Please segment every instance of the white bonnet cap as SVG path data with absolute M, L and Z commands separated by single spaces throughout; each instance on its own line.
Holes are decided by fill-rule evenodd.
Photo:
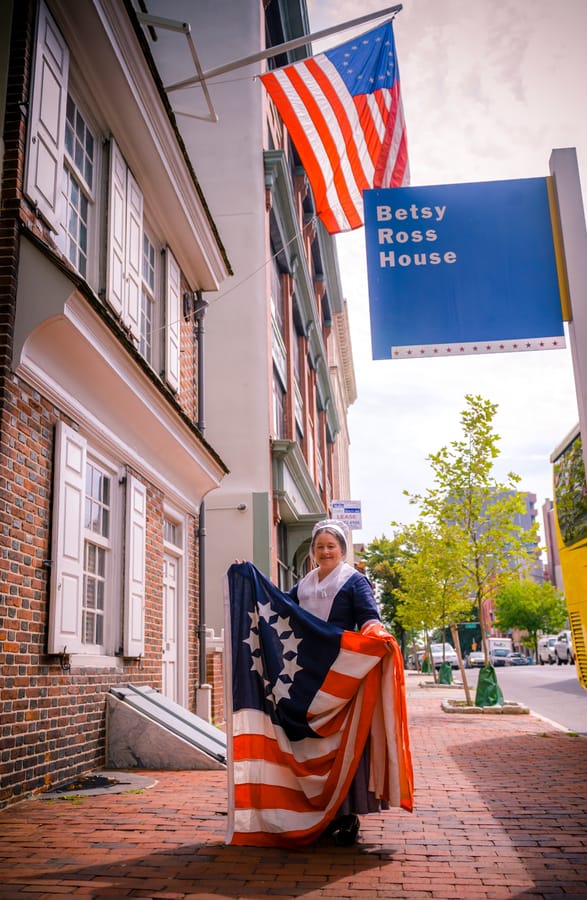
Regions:
M 348 538 L 348 529 L 345 523 L 340 520 L 327 519 L 319 521 L 315 524 L 312 530 L 311 543 L 313 544 L 316 536 L 322 531 L 326 530 L 333 531 L 339 535 L 342 539 L 346 554 Z

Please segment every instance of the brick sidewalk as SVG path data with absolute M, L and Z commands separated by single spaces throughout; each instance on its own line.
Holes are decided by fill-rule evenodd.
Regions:
M 191 898 L 332 898 L 433 898 L 437 900 L 485 900 L 491 898 L 587 898 L 587 740 L 567 735 L 531 715 L 473 715 L 442 713 L 438 690 L 417 690 L 409 680 L 408 700 L 416 787 L 415 813 L 396 810 L 363 818 L 359 844 L 347 850 L 324 843 L 303 851 L 225 847 L 226 777 L 222 772 L 150 772 L 157 784 L 147 790 L 69 799 L 24 801 L 0 813 L 0 898 L 54 900 L 57 895 L 96 898 L 142 897 L 187 900 Z

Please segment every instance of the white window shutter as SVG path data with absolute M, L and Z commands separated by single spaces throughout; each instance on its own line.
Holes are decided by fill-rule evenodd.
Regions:
M 53 537 L 49 615 L 48 653 L 74 652 L 81 649 L 81 617 L 83 586 L 84 521 L 86 442 L 77 432 L 62 422 L 58 422 L 56 428 L 55 467 L 53 485 L 54 494 L 53 507 Z
M 174 390 L 178 390 L 180 382 L 180 291 L 181 286 L 180 277 L 180 267 L 168 247 L 166 253 L 166 344 L 165 377 L 170 387 Z
M 144 651 L 144 637 L 146 558 L 146 487 L 133 476 L 128 476 L 126 497 L 125 560 L 124 609 L 124 628 L 123 651 L 125 657 L 140 657 Z
M 142 284 L 143 224 L 143 196 L 136 181 L 129 170 L 127 170 L 127 184 L 126 247 L 126 274 L 127 278 L 126 307 L 123 311 L 123 319 L 130 328 L 134 337 L 138 340 L 140 331 L 141 288 Z
M 40 2 L 34 65 L 34 75 L 28 139 L 27 167 L 25 182 L 25 191 L 52 228 L 58 233 L 60 222 L 60 210 L 69 60 L 68 48 L 45 4 Z
M 127 168 L 126 163 L 115 141 L 111 137 L 110 146 L 109 195 L 108 214 L 107 284 L 107 299 L 116 312 L 122 316 L 125 308 L 126 282 L 126 212 L 127 200 L 126 196 L 127 174 Z

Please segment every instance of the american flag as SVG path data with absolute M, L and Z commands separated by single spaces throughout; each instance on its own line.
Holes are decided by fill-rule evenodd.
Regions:
M 276 106 L 297 150 L 311 185 L 317 213 L 330 234 L 352 230 L 363 225 L 362 191 L 366 189 L 405 186 L 410 183 L 406 134 L 392 24 L 390 20 L 381 26 L 319 55 L 262 75 L 261 79 Z
M 229 797 L 227 843 L 238 845 L 300 847 L 313 843 L 332 820 L 347 793 L 369 735 L 371 750 L 371 789 L 391 806 L 412 810 L 413 787 L 403 679 L 403 661 L 394 637 L 372 637 L 331 626 L 300 608 L 249 563 L 233 564 L 228 573 L 227 671 L 227 697 Z

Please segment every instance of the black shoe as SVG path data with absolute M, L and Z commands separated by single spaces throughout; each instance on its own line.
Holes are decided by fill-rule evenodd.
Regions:
M 338 817 L 334 818 L 322 833 L 322 836 L 332 836 L 338 831 L 341 826 L 344 817 Z
M 337 846 L 348 847 L 355 844 L 359 832 L 360 822 L 357 815 L 352 814 L 344 816 L 339 820 L 340 824 L 334 835 L 334 841 Z

